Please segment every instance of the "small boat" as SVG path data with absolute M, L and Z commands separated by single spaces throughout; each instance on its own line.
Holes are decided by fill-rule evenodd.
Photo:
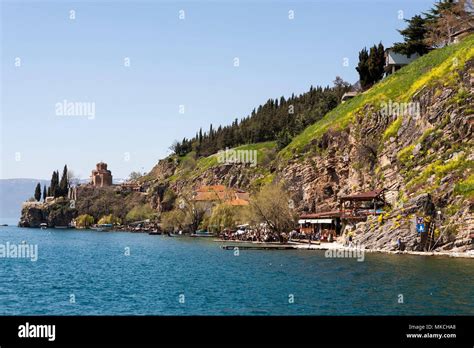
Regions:
M 163 234 L 160 232 L 162 231 L 154 230 L 147 233 L 150 235 L 159 235 Z
M 49 226 L 45 223 L 41 223 L 40 226 L 41 229 L 47 229 L 48 227 Z
M 107 231 L 113 228 L 113 224 L 100 224 L 90 228 L 97 231 Z
M 68 226 L 54 226 L 55 229 L 67 229 L 70 227 Z
M 191 233 L 191 237 L 214 237 L 217 235 L 211 232 L 200 230 L 199 230 L 192 234 Z

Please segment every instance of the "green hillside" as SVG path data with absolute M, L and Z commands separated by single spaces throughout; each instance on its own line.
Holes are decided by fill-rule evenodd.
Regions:
M 384 79 L 362 94 L 340 105 L 327 114 L 321 120 L 306 128 L 302 133 L 295 137 L 289 145 L 280 152 L 279 156 L 283 159 L 291 158 L 295 154 L 305 152 L 306 147 L 311 141 L 320 137 L 330 128 L 343 129 L 353 120 L 355 116 L 367 103 L 380 108 L 381 103 L 390 99 L 399 102 L 406 102 L 422 88 L 427 85 L 443 81 L 444 85 L 451 84 L 456 84 L 456 70 L 465 65 L 466 61 L 474 57 L 474 35 L 471 35 L 460 43 L 435 50 L 425 55 L 388 77 Z
M 274 177 L 277 162 L 283 168 L 286 162 L 296 156 L 311 152 L 313 141 L 319 139 L 329 130 L 340 130 L 346 128 L 365 107 L 370 106 L 376 111 L 381 109 L 381 104 L 390 100 L 398 102 L 408 102 L 420 90 L 431 85 L 436 85 L 444 87 L 456 87 L 459 76 L 458 72 L 468 60 L 474 58 L 474 34 L 464 39 L 461 43 L 434 50 L 381 81 L 365 92 L 338 106 L 328 113 L 321 119 L 308 127 L 279 152 L 275 142 L 267 142 L 245 145 L 234 148 L 236 150 L 256 150 L 258 154 L 258 166 L 246 166 L 245 175 L 251 177 L 251 187 L 255 189 L 272 181 Z M 189 183 L 208 171 L 220 165 L 217 154 L 196 159 L 194 151 L 182 156 L 173 155 L 167 159 L 177 164 L 174 174 L 165 180 L 172 183 L 183 180 Z M 386 128 L 382 140 L 384 141 L 397 134 L 402 122 L 401 116 Z M 413 145 L 400 152 L 399 157 L 401 161 L 411 156 Z M 439 167 L 438 162 L 428 169 L 432 171 L 422 174 L 421 179 L 412 177 L 414 184 Z M 468 191 L 469 182 L 464 182 L 456 189 L 460 192 Z M 153 170 L 145 179 L 154 179 Z

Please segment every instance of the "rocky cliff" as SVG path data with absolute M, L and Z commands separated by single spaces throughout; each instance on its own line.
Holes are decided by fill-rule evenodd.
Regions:
M 371 89 L 331 111 L 325 118 L 307 129 L 282 150 L 277 152 L 274 144 L 262 145 L 258 165 L 217 163 L 214 156 L 199 159 L 172 157 L 160 161 L 145 180 L 161 187 L 162 196 L 155 201 L 158 207 L 167 190 L 177 194 L 201 185 L 223 184 L 253 191 L 272 181 L 283 181 L 291 194 L 297 210 L 301 212 L 323 211 L 337 207 L 340 195 L 385 187 L 388 206 L 384 215 L 347 228 L 353 230 L 357 241 L 369 248 L 394 249 L 398 238 L 402 238 L 408 250 L 422 250 L 427 248 L 464 250 L 472 247 L 470 235 L 473 231 L 473 127 L 474 37 L 470 36 L 460 44 L 433 51 L 380 82 Z M 414 216 L 422 216 L 433 226 L 432 241 L 421 241 L 415 230 Z
M 63 226 L 68 226 L 77 215 L 77 209 L 73 208 L 69 200 L 59 198 L 55 201 L 50 203 L 28 202 L 24 203 L 22 209 L 19 224 L 20 227 L 31 227 L 38 228 L 43 223 L 50 227 Z
M 34 202 L 24 202 L 19 223 L 19 227 L 40 227 L 40 224 L 45 223 L 50 227 L 63 226 L 67 226 L 78 216 L 82 214 L 87 214 L 92 216 L 96 222 L 103 216 L 111 214 L 122 221 L 126 220 L 128 214 L 133 208 L 146 207 L 150 207 L 150 198 L 146 192 L 136 192 L 124 190 L 119 186 L 97 187 L 90 185 L 82 185 L 77 188 L 75 200 L 63 197 L 59 197 L 46 203 Z

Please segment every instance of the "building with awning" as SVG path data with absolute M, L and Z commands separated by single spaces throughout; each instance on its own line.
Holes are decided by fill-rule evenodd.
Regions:
M 329 211 L 314 213 L 304 214 L 300 216 L 298 222 L 300 226 L 300 232 L 304 233 L 307 236 L 319 236 L 319 239 L 323 241 L 328 239 L 330 234 L 334 238 L 341 233 L 341 212 L 337 210 L 333 211 Z
M 340 234 L 344 225 L 348 224 L 353 225 L 358 222 L 367 220 L 367 216 L 381 214 L 385 211 L 382 210 L 387 204 L 384 196 L 385 188 L 375 189 L 375 190 L 340 196 L 339 198 L 340 206 L 340 210 L 335 210 L 313 213 L 307 213 L 300 216 L 298 222 L 300 226 L 300 231 L 308 236 L 319 236 L 323 242 L 331 234 L 334 238 Z
M 350 195 L 339 196 L 340 206 L 341 218 L 349 220 L 365 220 L 370 215 L 377 215 L 383 213 L 382 208 L 387 205 L 384 195 L 385 189 L 381 188 L 375 190 L 358 193 Z

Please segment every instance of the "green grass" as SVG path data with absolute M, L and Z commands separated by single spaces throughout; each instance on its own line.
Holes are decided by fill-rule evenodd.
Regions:
M 383 141 L 385 141 L 391 138 L 392 137 L 396 137 L 401 126 L 403 121 L 403 116 L 399 116 L 385 131 L 383 135 Z
M 195 168 L 191 170 L 186 170 L 183 166 L 195 153 L 190 153 L 179 158 L 180 162 L 175 174 L 168 179 L 172 182 L 199 176 L 206 171 L 214 167 L 221 165 L 219 162 L 219 153 L 204 157 L 199 158 L 196 162 Z M 264 142 L 244 145 L 233 148 L 232 150 L 243 151 L 257 151 L 257 165 L 256 170 L 258 170 L 258 163 L 266 157 L 272 151 L 276 148 L 276 142 L 272 141 Z
M 402 164 L 405 164 L 414 157 L 413 155 L 413 151 L 415 147 L 415 145 L 413 144 L 404 148 L 398 152 L 397 157 L 398 161 Z
M 457 183 L 455 186 L 454 192 L 457 194 L 460 194 L 470 199 L 474 199 L 474 174 L 471 174 L 468 178 Z
M 408 182 L 407 187 L 408 189 L 417 188 L 426 185 L 427 181 L 430 177 L 434 175 L 435 179 L 435 186 L 439 184 L 439 180 L 444 176 L 448 174 L 452 174 L 461 173 L 465 171 L 473 168 L 474 161 L 466 160 L 465 156 L 459 156 L 459 157 L 446 162 L 441 161 L 443 160 L 438 160 L 426 166 L 424 170 L 417 176 L 413 179 Z
M 414 94 L 426 86 L 443 81 L 444 85 L 456 83 L 456 72 L 464 66 L 466 61 L 474 57 L 474 35 L 470 35 L 460 43 L 435 50 L 421 57 L 378 83 L 362 94 L 340 105 L 328 113 L 320 120 L 307 128 L 300 134 L 293 138 L 292 142 L 280 152 L 279 157 L 283 159 L 290 159 L 296 154 L 304 152 L 308 144 L 315 139 L 319 138 L 330 129 L 343 129 L 351 123 L 356 115 L 362 111 L 365 106 L 370 104 L 378 110 L 383 102 L 391 100 L 401 103 L 410 101 Z
M 252 190 L 257 191 L 262 187 L 268 185 L 272 183 L 275 177 L 276 176 L 272 173 L 267 173 L 267 174 L 260 178 L 255 180 L 251 183 L 251 186 Z

